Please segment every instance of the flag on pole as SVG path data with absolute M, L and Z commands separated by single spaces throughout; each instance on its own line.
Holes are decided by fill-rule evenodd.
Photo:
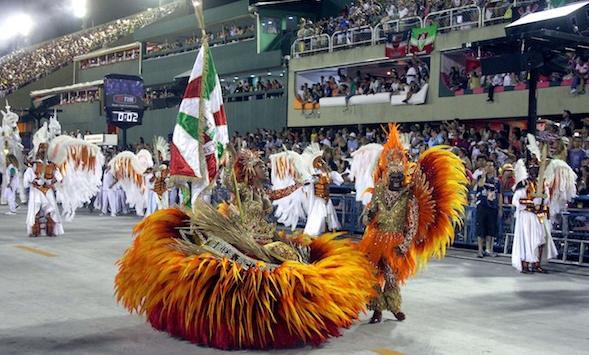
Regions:
M 205 41 L 200 48 L 190 76 L 178 114 L 174 130 L 171 151 L 171 174 L 173 178 L 192 182 L 193 197 L 197 197 L 207 186 L 212 183 L 217 175 L 220 159 L 229 141 L 226 116 L 223 105 L 221 86 L 208 45 Z

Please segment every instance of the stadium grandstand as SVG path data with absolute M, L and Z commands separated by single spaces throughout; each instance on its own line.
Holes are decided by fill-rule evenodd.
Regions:
M 75 29 L 30 43 L 27 33 L 44 29 L 29 27 L 9 38 L 0 37 L 0 45 L 7 44 L 0 61 L 0 99 L 20 116 L 18 126 L 25 152 L 32 151 L 35 131 L 56 114 L 63 134 L 97 143 L 107 161 L 124 151 L 154 150 L 152 137 L 161 136 L 170 143 L 187 98 L 193 99 L 194 63 L 201 48 L 209 48 L 216 72 L 223 101 L 218 103 L 226 115 L 231 147 L 256 151 L 268 169 L 272 164 L 269 157 L 289 149 L 299 153 L 318 143 L 328 168 L 342 175 L 342 185 L 330 185 L 332 201 L 342 228 L 359 238 L 365 230 L 365 213 L 354 184 L 351 162 L 355 151 L 370 144 L 386 144 L 385 126 L 397 122 L 411 162 L 417 162 L 423 153 L 444 145 L 461 159 L 468 176 L 468 203 L 463 224 L 456 228 L 453 246 L 461 260 L 496 267 L 496 252 L 511 266 L 517 211 L 512 200 L 517 183 L 514 172 L 519 159 L 530 159 L 528 133 L 534 133 L 552 142 L 546 153 L 564 161 L 576 175 L 576 196 L 550 221 L 558 256 L 550 263 L 564 272 L 589 266 L 589 97 L 586 91 L 589 78 L 589 1 L 549 0 L 200 0 L 151 1 L 123 15 L 113 14 L 98 23 L 89 22 L 83 9 Z M 501 202 L 494 226 L 498 232 L 489 249 L 483 252 L 478 214 L 480 177 L 487 174 L 498 181 Z M 112 80 L 134 80 L 134 109 L 121 115 L 121 120 L 133 117 L 133 125 L 122 125 L 112 118 Z M 527 353 L 521 343 L 531 339 L 524 329 L 516 344 L 492 340 L 499 350 L 449 345 L 439 353 L 465 354 L 488 353 Z M 584 11 L 580 18 L 549 19 L 550 30 L 533 27 L 528 34 L 525 20 L 548 10 L 557 10 L 574 4 Z M 535 353 L 584 353 L 568 332 L 567 343 L 554 352 L 535 346 Z M 211 201 L 226 201 L 232 194 L 212 182 Z M 513 312 L 506 297 L 488 306 L 497 312 Z M 430 353 L 430 347 L 411 344 L 403 348 L 408 353 Z M 580 292 L 567 298 L 572 304 L 586 304 L 588 297 Z M 534 292 L 521 291 L 515 298 L 534 299 Z M 204 23 L 195 14 L 195 6 L 203 6 Z M 514 326 L 502 323 L 502 338 Z M 548 308 L 558 301 L 556 292 L 550 302 L 539 306 Z M 333 353 L 348 353 L 341 342 Z M 574 325 L 586 329 L 586 319 Z M 482 293 L 476 302 L 485 303 Z M 490 326 L 500 324 L 494 317 Z M 0 326 L 0 353 L 3 332 Z M 306 219 L 297 226 L 304 228 Z

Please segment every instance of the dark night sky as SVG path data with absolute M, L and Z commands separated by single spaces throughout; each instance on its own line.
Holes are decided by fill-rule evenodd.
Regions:
M 0 0 L 0 23 L 4 21 L 9 15 L 18 12 L 23 12 L 32 16 L 35 23 L 35 27 L 30 36 L 30 43 L 33 44 L 39 42 L 81 29 L 81 20 L 73 17 L 69 8 L 71 0 Z M 154 7 L 158 5 L 158 0 L 87 0 L 88 8 L 88 26 L 101 24 L 117 18 L 124 17 L 140 11 L 150 7 Z M 6 53 L 10 48 L 11 44 L 4 41 L 0 41 L 0 55 Z

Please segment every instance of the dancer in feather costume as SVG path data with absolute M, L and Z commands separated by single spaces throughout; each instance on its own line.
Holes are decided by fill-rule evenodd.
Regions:
M 270 200 L 282 196 L 289 191 L 273 191 L 270 196 L 262 187 L 263 165 L 255 153 L 243 151 L 236 157 L 232 174 L 225 180 L 233 180 L 234 203 L 221 205 L 216 209 L 200 200 L 196 202 L 191 212 L 175 209 L 159 210 L 134 227 L 136 238 L 119 263 L 119 272 L 115 281 L 117 299 L 129 310 L 146 316 L 153 327 L 198 344 L 224 349 L 258 349 L 287 348 L 306 344 L 319 345 L 330 337 L 340 335 L 340 329 L 351 325 L 373 294 L 373 287 L 376 282 L 367 259 L 348 240 L 335 240 L 336 234 L 327 234 L 311 240 L 302 236 L 288 237 L 275 231 L 275 227 L 266 220 L 271 205 Z
M 380 283 L 377 297 L 371 301 L 370 307 L 375 312 L 370 322 L 380 322 L 382 318 L 382 310 L 390 310 L 399 321 L 405 319 L 405 315 L 401 310 L 400 286 L 433 256 L 442 257 L 454 236 L 454 226 L 461 221 L 467 201 L 467 180 L 464 166 L 459 158 L 444 147 L 431 148 L 422 154 L 416 163 L 409 162 L 407 152 L 401 141 L 397 126 L 390 123 L 388 140 L 382 148 L 369 145 L 355 152 L 351 170 L 356 180 L 357 199 L 368 203 L 364 212 L 364 220 L 367 226 L 362 240 L 359 246 L 376 269 Z M 361 167 L 375 166 L 370 180 L 371 170 Z M 375 165 L 373 159 L 379 160 Z

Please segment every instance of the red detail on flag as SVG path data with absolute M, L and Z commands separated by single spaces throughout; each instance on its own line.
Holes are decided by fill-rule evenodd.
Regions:
M 455 96 L 460 96 L 464 95 L 464 90 L 462 89 L 458 90 L 455 91 Z
M 479 88 L 474 88 L 473 91 L 474 94 L 480 94 L 484 93 L 484 88 L 482 87 L 477 87 Z
M 219 111 L 218 111 L 214 113 L 213 114 L 216 126 L 227 125 L 227 120 L 224 108 L 224 105 L 221 105 Z
M 194 171 L 185 160 L 180 152 L 176 146 L 172 143 L 171 148 L 170 175 L 174 176 L 178 176 L 177 175 L 181 176 L 196 177 Z
M 211 183 L 215 180 L 217 173 L 217 161 L 215 153 L 213 151 L 213 153 L 206 156 L 206 160 L 207 168 L 208 173 L 209 183 Z
M 203 133 L 203 143 L 206 144 L 206 143 L 211 141 L 211 138 L 205 133 Z
M 199 98 L 201 94 L 202 86 L 202 77 L 200 76 L 189 82 L 188 86 L 186 88 L 183 99 L 192 98 Z

